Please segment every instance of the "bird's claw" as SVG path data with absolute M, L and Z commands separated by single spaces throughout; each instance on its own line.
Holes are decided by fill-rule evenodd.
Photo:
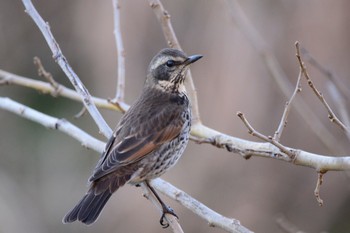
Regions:
M 174 216 L 178 219 L 178 216 L 177 216 L 172 208 L 168 206 L 163 206 L 163 211 L 162 215 L 160 219 L 160 225 L 164 228 L 165 228 L 169 227 L 169 223 L 168 222 L 165 218 L 165 214 L 170 214 Z

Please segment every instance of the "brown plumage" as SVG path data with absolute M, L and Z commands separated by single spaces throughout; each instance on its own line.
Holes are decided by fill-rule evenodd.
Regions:
M 187 57 L 183 52 L 173 49 L 162 49 L 152 60 L 149 66 L 148 73 L 144 87 L 140 96 L 121 119 L 107 145 L 92 175 L 89 179 L 91 183 L 88 191 L 78 204 L 64 217 L 63 222 L 68 223 L 78 220 L 86 224 L 91 224 L 96 221 L 105 204 L 115 191 L 126 183 L 137 185 L 143 181 L 148 185 L 148 181 L 161 175 L 174 165 L 182 154 L 188 142 L 191 122 L 190 104 L 184 86 L 184 81 L 188 65 L 203 57 L 199 55 Z M 163 208 L 163 214 L 160 221 L 163 226 L 168 226 L 163 223 L 164 213 L 169 213 L 176 216 L 174 212 L 162 202 L 156 193 L 155 194 Z

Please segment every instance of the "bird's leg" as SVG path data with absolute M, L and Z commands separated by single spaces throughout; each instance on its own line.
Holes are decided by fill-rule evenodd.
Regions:
M 154 189 L 148 182 L 149 181 L 145 181 L 146 184 L 161 205 L 162 207 L 162 215 L 160 219 L 160 223 L 163 228 L 165 228 L 169 227 L 169 223 L 165 223 L 165 214 L 170 214 L 178 218 L 178 217 L 175 213 L 173 209 L 165 204 L 158 195 Z

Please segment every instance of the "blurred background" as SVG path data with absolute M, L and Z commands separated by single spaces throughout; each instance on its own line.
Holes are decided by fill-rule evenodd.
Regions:
M 85 193 L 87 180 L 99 157 L 98 153 L 84 148 L 75 140 L 60 132 L 46 129 L 42 126 L 2 110 L 0 114 L 0 232 L 171 232 L 160 227 L 158 211 L 143 197 L 140 188 L 126 186 L 113 195 L 99 219 L 93 226 L 87 227 L 79 223 L 63 225 L 61 219 Z M 344 172 L 327 172 L 321 190 L 324 206 L 320 208 L 313 194 L 317 178 L 315 170 L 275 160 L 255 157 L 245 161 L 241 156 L 207 145 L 199 145 L 191 141 L 185 154 L 175 168 L 162 177 L 219 213 L 240 220 L 243 225 L 256 232 L 283 232 L 276 223 L 277 216 L 283 215 L 293 224 L 306 232 L 350 232 L 350 177 Z M 255 128 L 266 135 L 272 135 L 277 127 L 287 99 L 282 93 L 262 59 L 245 35 L 233 20 L 226 1 L 194 0 L 162 1 L 171 16 L 174 29 L 186 54 L 204 54 L 203 58 L 191 68 L 197 90 L 201 116 L 204 124 L 222 132 L 241 138 L 256 141 L 248 132 L 236 115 L 236 111 L 242 111 Z M 350 87 L 349 73 L 350 49 L 350 2 L 345 0 L 334 1 L 318 0 L 303 1 L 271 0 L 261 1 L 248 0 L 240 2 L 242 8 L 267 45 L 267 51 L 275 55 L 291 83 L 295 84 L 299 70 L 295 54 L 294 44 L 297 39 L 322 64 L 334 72 L 346 88 Z M 48 21 L 54 35 L 70 64 L 89 90 L 92 95 L 104 98 L 114 98 L 117 72 L 117 60 L 113 30 L 112 0 L 95 1 L 91 0 L 55 0 L 47 1 L 32 1 L 44 19 Z M 71 88 L 68 80 L 53 59 L 50 51 L 40 32 L 32 20 L 24 11 L 21 1 L 8 1 L 0 1 L 0 69 L 27 77 L 40 80 L 33 62 L 33 56 L 39 56 L 47 70 L 52 73 L 56 81 Z M 151 58 L 161 49 L 167 46 L 159 24 L 147 1 L 136 0 L 132 1 L 121 0 L 121 19 L 126 58 L 126 102 L 131 104 L 140 93 Z M 303 99 L 335 139 L 331 146 L 325 146 L 321 139 L 323 135 L 311 130 L 310 125 L 292 108 L 282 139 L 284 145 L 316 153 L 335 156 L 350 155 L 349 141 L 338 127 L 329 122 L 326 111 L 304 81 L 303 90 L 296 98 Z M 105 140 L 88 114 L 79 119 L 72 118 L 82 109 L 82 104 L 63 98 L 55 98 L 26 88 L 15 86 L 0 86 L 1 96 L 6 96 L 52 116 L 67 119 L 101 140 Z M 165 201 L 176 210 L 185 232 L 223 232 L 223 230 L 208 227 L 206 222 L 175 202 L 164 197 Z M 328 92 L 328 78 L 308 64 L 309 72 L 314 82 L 338 115 L 339 111 Z M 122 113 L 100 110 L 113 129 Z

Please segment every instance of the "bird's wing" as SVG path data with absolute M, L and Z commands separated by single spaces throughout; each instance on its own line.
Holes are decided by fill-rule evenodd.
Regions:
M 163 144 L 170 141 L 179 135 L 185 121 L 181 115 L 183 108 L 169 106 L 164 108 L 159 112 L 153 112 L 150 110 L 143 119 L 134 117 L 125 116 L 117 128 L 116 132 L 107 144 L 105 151 L 102 155 L 89 181 L 94 181 L 110 173 L 119 169 L 125 166 L 138 161 L 148 154 L 156 149 Z M 138 114 L 133 114 L 134 116 Z

